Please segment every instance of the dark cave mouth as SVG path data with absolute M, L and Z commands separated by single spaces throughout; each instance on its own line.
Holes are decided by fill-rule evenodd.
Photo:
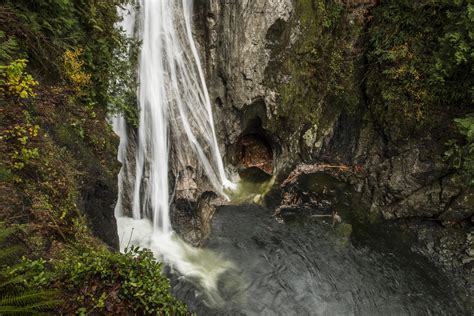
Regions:
M 237 142 L 236 151 L 236 157 L 239 175 L 242 179 L 251 180 L 259 180 L 264 181 L 271 177 L 272 177 L 274 168 L 273 153 L 272 146 L 265 136 L 257 132 L 247 133 L 242 135 Z

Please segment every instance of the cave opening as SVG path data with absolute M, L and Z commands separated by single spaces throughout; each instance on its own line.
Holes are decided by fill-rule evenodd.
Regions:
M 256 117 L 248 121 L 247 127 L 238 139 L 236 149 L 236 157 L 239 175 L 242 179 L 257 180 L 266 180 L 273 175 L 274 163 L 273 150 L 270 139 L 266 134 L 262 126 L 260 118 Z

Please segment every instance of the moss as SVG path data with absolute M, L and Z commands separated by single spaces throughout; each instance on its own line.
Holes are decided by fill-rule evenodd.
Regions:
M 341 110 L 352 111 L 358 104 L 360 99 L 356 77 L 356 59 L 353 54 L 355 42 L 363 26 L 356 24 L 352 24 L 347 11 L 342 3 L 317 0 L 297 0 L 295 4 L 294 12 L 281 35 L 279 45 L 272 45 L 272 61 L 266 71 L 266 75 L 271 86 L 277 90 L 279 96 L 278 105 L 276 110 L 278 122 L 269 128 L 275 132 L 283 125 L 290 130 L 296 131 L 300 130 L 302 126 L 313 127 L 313 132 L 318 131 L 310 138 L 319 139 L 326 131 Z M 292 43 L 290 38 L 297 37 L 296 41 Z
M 315 125 L 314 126 L 306 131 L 303 135 L 303 139 L 307 147 L 309 147 L 313 146 L 316 141 L 316 139 L 318 127 L 319 126 Z
M 337 226 L 335 231 L 337 235 L 343 239 L 348 240 L 350 237 L 352 233 L 353 229 L 351 224 L 346 223 L 342 223 L 338 225 Z

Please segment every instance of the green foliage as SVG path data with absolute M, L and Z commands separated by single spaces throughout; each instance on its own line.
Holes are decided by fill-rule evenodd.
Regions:
M 161 274 L 161 264 L 156 261 L 150 251 L 132 247 L 124 254 L 114 253 L 104 250 L 89 251 L 78 256 L 74 255 L 67 258 L 58 266 L 59 278 L 70 290 L 85 289 L 77 298 L 79 306 L 85 302 L 90 301 L 94 312 L 103 311 L 109 299 L 116 297 L 122 302 L 126 303 L 130 309 L 139 314 L 155 315 L 159 314 L 170 315 L 181 315 L 187 313 L 186 306 L 171 296 L 169 280 Z M 92 311 L 86 306 L 82 305 L 77 312 Z M 100 285 L 94 287 L 95 291 L 90 288 L 91 283 Z
M 383 2 L 373 10 L 374 18 L 369 32 L 371 48 L 369 58 L 368 90 L 374 101 L 372 107 L 376 115 L 385 124 L 396 123 L 414 130 L 430 123 L 436 111 L 447 111 L 451 108 L 471 106 L 474 93 L 474 6 L 470 1 L 460 0 L 435 0 L 409 1 L 389 0 Z
M 39 152 L 38 148 L 28 149 L 30 148 L 21 148 L 21 150 L 19 151 L 15 151 L 13 155 L 12 154 L 12 159 L 15 161 L 14 166 L 15 169 L 23 169 L 28 162 L 33 159 L 35 159 L 39 157 Z
M 23 124 L 18 124 L 14 126 L 10 129 L 4 129 L 0 134 L 0 139 L 10 141 L 12 149 L 12 152 L 10 156 L 12 164 L 14 169 L 20 170 L 24 168 L 31 160 L 39 158 L 39 149 L 32 144 L 32 139 L 38 138 L 39 126 L 37 125 L 33 125 L 29 123 Z
M 4 32 L 0 30 L 0 63 L 4 64 L 8 64 L 13 58 L 14 55 L 18 48 L 17 42 L 14 38 L 6 36 L 5 32 Z
M 470 144 L 474 142 L 474 115 L 469 115 L 464 118 L 460 119 L 456 119 L 455 121 L 458 127 L 461 134 L 465 136 L 466 142 Z
M 42 287 L 45 283 L 45 272 L 44 261 L 32 261 L 24 259 L 24 261 L 16 264 L 10 264 L 18 255 L 22 248 L 18 246 L 5 246 L 0 251 L 0 315 L 33 315 L 50 311 L 61 303 L 57 298 L 57 291 L 51 290 L 47 290 Z M 15 228 L 6 228 L 2 223 L 0 226 L 0 243 L 4 246 L 7 239 L 11 238 L 12 234 L 15 232 Z
M 457 169 L 469 180 L 467 180 L 470 185 L 474 185 L 474 114 L 470 114 L 464 118 L 456 119 L 455 121 L 459 132 L 464 138 L 460 141 L 452 141 L 448 143 L 449 149 L 445 154 L 453 168 Z
M 136 40 L 123 37 L 123 41 L 117 44 L 115 52 L 114 51 L 115 57 L 111 63 L 111 67 L 112 79 L 109 84 L 108 93 L 108 97 L 109 111 L 114 114 L 120 113 L 124 116 L 129 124 L 134 127 L 138 127 L 138 116 L 137 97 L 136 93 L 137 89 L 137 70 L 139 44 Z
M 46 80 L 55 81 L 60 78 L 71 85 L 76 94 L 81 96 L 77 99 L 86 107 L 96 107 L 116 111 L 124 112 L 132 124 L 136 119 L 136 98 L 134 98 L 136 87 L 136 80 L 132 68 L 136 64 L 122 58 L 124 51 L 128 52 L 130 40 L 126 39 L 122 31 L 117 29 L 114 25 L 120 20 L 117 11 L 117 6 L 132 2 L 135 0 L 81 0 L 77 1 L 65 0 L 6 0 L 6 10 L 0 11 L 0 20 L 6 25 L 0 27 L 0 38 L 8 39 L 0 47 L 0 58 L 7 58 L 11 56 L 15 43 L 19 43 L 19 51 L 29 56 L 32 68 L 36 69 L 39 74 L 46 75 Z M 117 85 L 117 78 L 131 78 L 122 81 L 122 85 Z M 120 77 L 125 74 L 133 74 L 127 77 Z
M 22 247 L 16 246 L 2 247 L 0 251 L 0 315 L 19 314 L 29 315 L 55 308 L 59 312 L 67 314 L 75 313 L 83 315 L 92 314 L 103 314 L 109 312 L 113 309 L 115 313 L 119 314 L 132 312 L 141 315 L 184 315 L 188 314 L 186 306 L 171 295 L 171 288 L 169 280 L 161 274 L 161 264 L 155 260 L 151 251 L 134 247 L 129 249 L 124 253 L 113 253 L 104 248 L 98 247 L 92 248 L 82 245 L 77 245 L 63 252 L 59 257 L 48 261 L 41 259 L 31 260 L 23 257 L 19 263 L 11 264 L 5 262 L 16 262 Z M 17 229 L 1 227 L 0 234 L 0 245 L 10 238 Z M 64 301 L 56 299 L 60 294 Z M 52 287 L 56 290 L 45 290 Z
M 22 98 L 34 97 L 33 87 L 39 84 L 33 77 L 33 76 L 26 72 L 25 70 L 27 63 L 27 59 L 19 59 L 11 62 L 8 66 L 0 66 L 0 93 L 5 93 L 5 94 L 17 97 Z

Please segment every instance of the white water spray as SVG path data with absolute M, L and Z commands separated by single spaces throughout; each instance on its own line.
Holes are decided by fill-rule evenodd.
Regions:
M 170 150 L 173 149 L 174 157 L 181 168 L 185 168 L 192 159 L 196 158 L 215 190 L 225 196 L 224 189 L 234 187 L 226 176 L 215 132 L 211 104 L 197 50 L 192 33 L 192 0 L 140 0 L 140 10 L 136 13 L 130 6 L 123 14 L 122 26 L 129 36 L 135 34 L 141 41 L 138 72 L 139 76 L 138 100 L 140 113 L 137 150 L 135 160 L 135 177 L 132 201 L 132 218 L 123 217 L 122 196 L 120 192 L 116 210 L 116 214 L 122 249 L 130 244 L 137 245 L 151 249 L 159 259 L 166 262 L 178 270 L 183 275 L 198 279 L 202 286 L 212 293 L 214 304 L 217 300 L 217 281 L 220 274 L 233 266 L 210 252 L 188 246 L 173 234 L 170 219 L 170 197 L 169 178 Z M 127 133 L 123 118 L 119 117 L 115 119 L 115 129 L 121 137 L 121 144 L 119 150 L 119 160 L 126 164 Z M 123 189 L 123 180 L 119 178 L 119 192 Z

